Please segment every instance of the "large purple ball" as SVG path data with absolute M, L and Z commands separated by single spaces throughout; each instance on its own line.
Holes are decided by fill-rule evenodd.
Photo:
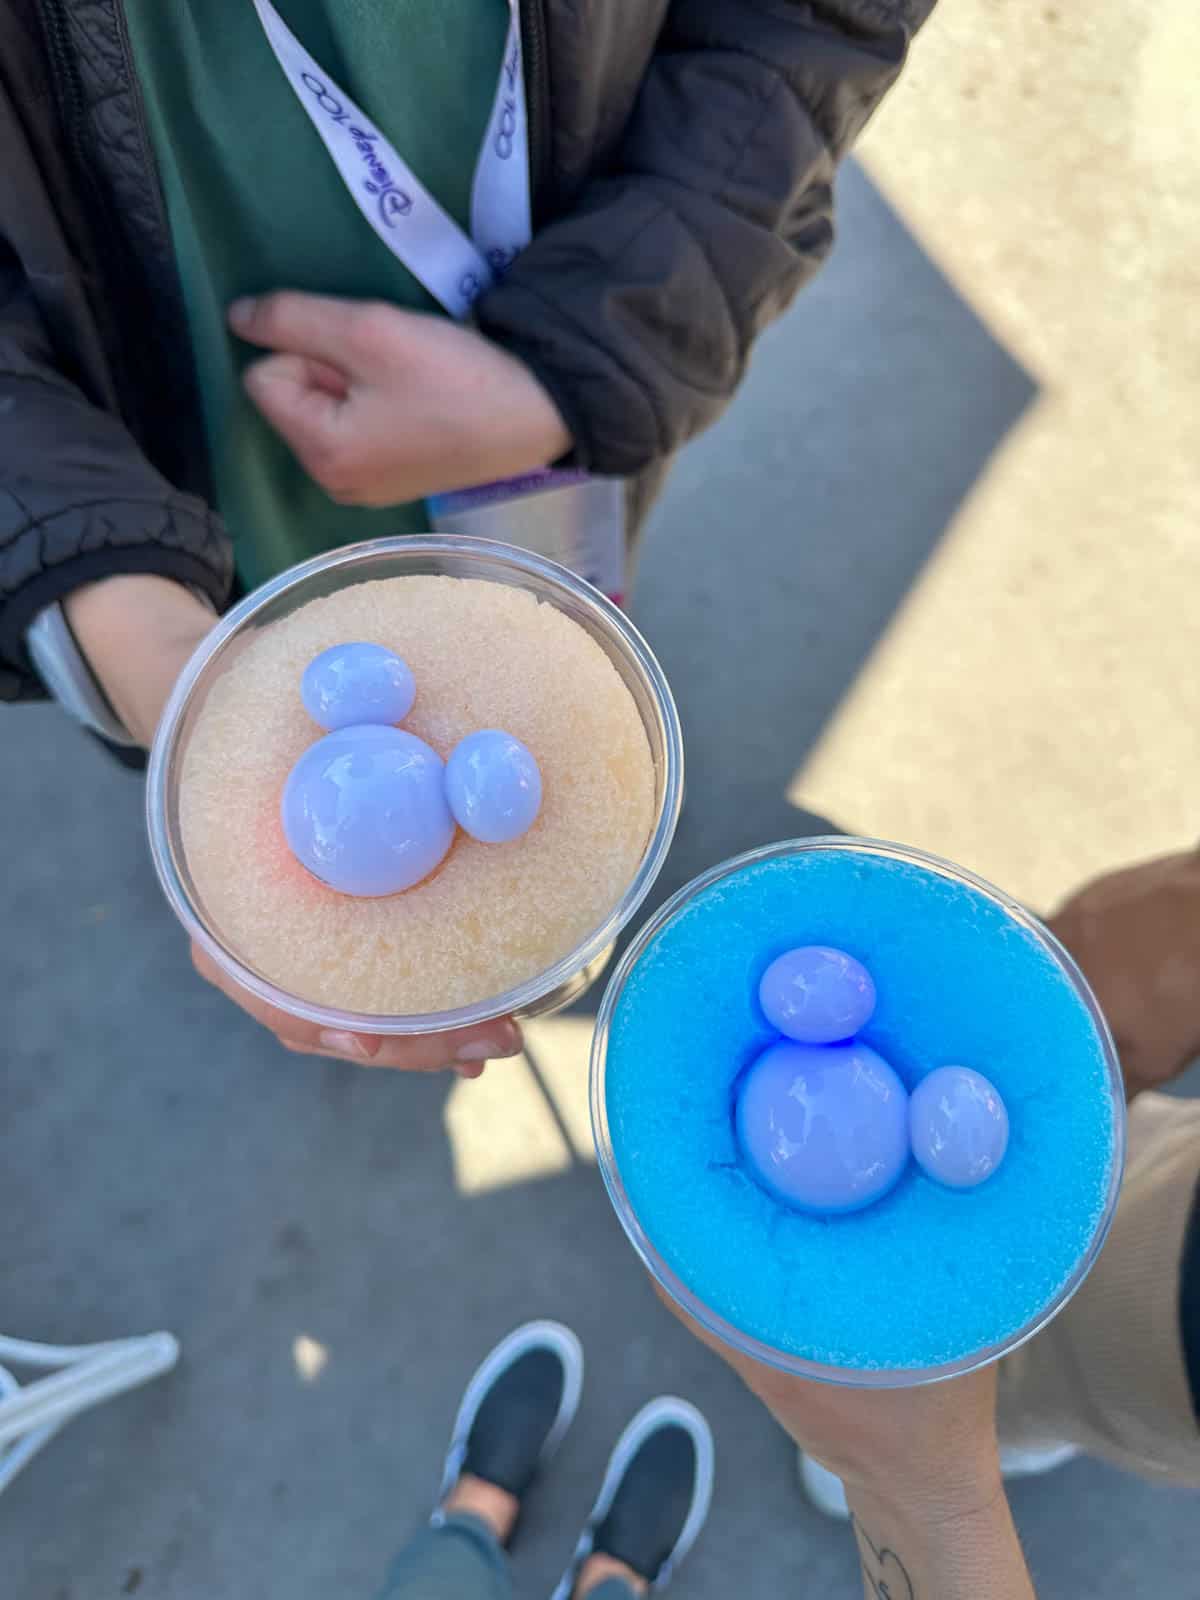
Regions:
M 760 1005 L 769 1023 L 787 1037 L 798 1042 L 820 1044 L 850 1039 L 866 1025 L 875 1009 L 876 993 L 872 978 L 863 965 L 844 951 L 822 946 L 808 946 L 789 950 L 772 962 L 759 984 Z
M 444 764 L 436 752 L 416 736 L 392 727 L 362 724 L 330 733 L 307 749 L 292 769 L 283 789 L 281 811 L 285 836 L 296 858 L 318 879 L 344 894 L 365 897 L 389 895 L 407 889 L 425 878 L 446 857 L 456 829 L 444 795 Z
M 362 642 L 349 642 L 330 647 L 312 659 L 301 679 L 301 696 L 308 714 L 321 726 L 330 731 L 361 724 L 395 725 L 403 720 L 413 705 L 416 687 L 412 671 L 403 659 L 384 646 Z
M 863 1044 L 816 1045 L 782 1041 L 767 1048 L 750 1067 L 740 1085 L 735 1113 L 738 1138 L 747 1167 L 759 1183 L 786 1205 L 822 1215 L 856 1211 L 880 1199 L 893 1187 L 906 1167 L 909 1151 L 908 1097 L 902 1082 L 884 1059 Z
M 972 1069 L 956 1065 L 934 1069 L 914 1087 L 910 1102 L 910 1131 L 913 1154 L 921 1167 L 933 1179 L 951 1188 L 972 1188 L 986 1181 L 1004 1160 L 1009 1138 L 1009 1115 L 1000 1094 L 986 1078 Z

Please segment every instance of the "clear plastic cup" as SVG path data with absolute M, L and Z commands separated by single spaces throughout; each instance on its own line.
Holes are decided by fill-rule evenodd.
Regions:
M 250 993 L 294 1015 L 329 1029 L 384 1035 L 411 1035 L 450 1031 L 509 1015 L 525 1019 L 563 1007 L 583 992 L 602 972 L 616 937 L 641 905 L 663 866 L 677 824 L 683 789 L 683 748 L 677 709 L 664 673 L 640 634 L 617 607 L 563 566 L 503 543 L 463 537 L 430 536 L 385 539 L 343 548 L 290 569 L 253 592 L 222 619 L 187 663 L 165 708 L 151 754 L 147 782 L 147 820 L 153 861 L 167 898 L 187 931 L 225 972 Z M 600 924 L 560 960 L 511 989 L 471 1005 L 429 1014 L 396 1015 L 356 1012 L 319 1004 L 278 988 L 227 942 L 204 906 L 203 898 L 189 871 L 180 831 L 179 792 L 184 755 L 209 689 L 255 634 L 311 601 L 356 584 L 385 578 L 433 574 L 489 581 L 526 590 L 572 619 L 600 645 L 627 687 L 640 715 L 654 764 L 655 816 L 641 861 L 623 895 Z
M 650 918 L 624 953 L 603 994 L 591 1051 L 590 1102 L 592 1125 L 601 1173 L 614 1209 L 635 1251 L 658 1284 L 687 1315 L 734 1351 L 797 1376 L 852 1387 L 875 1388 L 907 1387 L 957 1377 L 996 1361 L 1041 1331 L 1074 1295 L 1093 1266 L 1112 1223 L 1124 1169 L 1126 1123 L 1123 1079 L 1108 1025 L 1080 969 L 1058 940 L 1025 908 L 986 881 L 942 859 L 892 843 L 868 839 L 828 836 L 791 841 L 756 849 L 719 864 L 683 887 Z M 609 1032 L 625 985 L 650 943 L 700 892 L 754 864 L 768 860 L 833 849 L 891 858 L 974 888 L 1034 936 L 1057 963 L 1088 1011 L 1102 1045 L 1113 1108 L 1113 1149 L 1104 1209 L 1088 1246 L 1058 1294 L 1009 1338 L 951 1362 L 924 1368 L 860 1369 L 816 1363 L 777 1349 L 741 1331 L 696 1296 L 659 1253 L 628 1199 L 615 1154 L 608 1121 L 605 1072 Z

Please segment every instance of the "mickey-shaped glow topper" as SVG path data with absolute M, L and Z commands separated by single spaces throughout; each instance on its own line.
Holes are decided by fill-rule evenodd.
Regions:
M 938 1067 L 921 1080 L 910 1097 L 891 1065 L 856 1036 L 875 1012 L 876 992 L 869 972 L 852 956 L 830 947 L 812 946 L 787 951 L 768 967 L 759 985 L 759 1004 L 767 1022 L 784 1036 L 760 1053 L 739 1083 L 735 1111 L 736 1132 L 747 1165 L 759 1184 L 786 1205 L 823 1216 L 860 1210 L 887 1195 L 904 1172 L 910 1151 L 927 1175 L 947 1187 L 969 1189 L 985 1181 L 1004 1160 L 1009 1130 L 1007 1111 L 997 1090 L 981 1074 L 959 1066 Z
M 444 761 L 426 742 L 396 726 L 410 711 L 416 695 L 412 671 L 397 654 L 379 645 L 347 642 L 322 652 L 307 666 L 300 691 L 307 712 L 328 732 L 300 757 L 286 780 L 280 807 L 287 844 L 303 866 L 328 887 L 349 895 L 378 898 L 408 889 L 429 875 L 447 855 L 457 825 L 482 843 L 505 843 L 523 835 L 538 816 L 543 792 L 536 759 L 518 739 L 500 730 L 484 730 L 465 737 Z

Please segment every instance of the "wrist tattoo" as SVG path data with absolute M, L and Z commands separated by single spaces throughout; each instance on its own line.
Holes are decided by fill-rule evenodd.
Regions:
M 857 1517 L 851 1514 L 851 1524 L 857 1541 L 862 1570 L 868 1584 L 878 1600 L 918 1600 L 912 1581 L 900 1557 L 889 1547 L 877 1547 Z

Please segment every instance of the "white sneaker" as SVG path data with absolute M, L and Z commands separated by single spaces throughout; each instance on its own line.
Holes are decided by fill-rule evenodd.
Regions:
M 799 1475 L 803 1489 L 810 1503 L 824 1515 L 846 1521 L 850 1514 L 842 1480 L 826 1468 L 817 1459 L 800 1450 L 798 1454 Z
M 1081 1448 L 1069 1443 L 1054 1442 L 1034 1447 L 1018 1447 L 1002 1446 L 1000 1453 L 1002 1471 L 1005 1478 L 1018 1478 L 1046 1473 L 1064 1465 L 1082 1454 Z

